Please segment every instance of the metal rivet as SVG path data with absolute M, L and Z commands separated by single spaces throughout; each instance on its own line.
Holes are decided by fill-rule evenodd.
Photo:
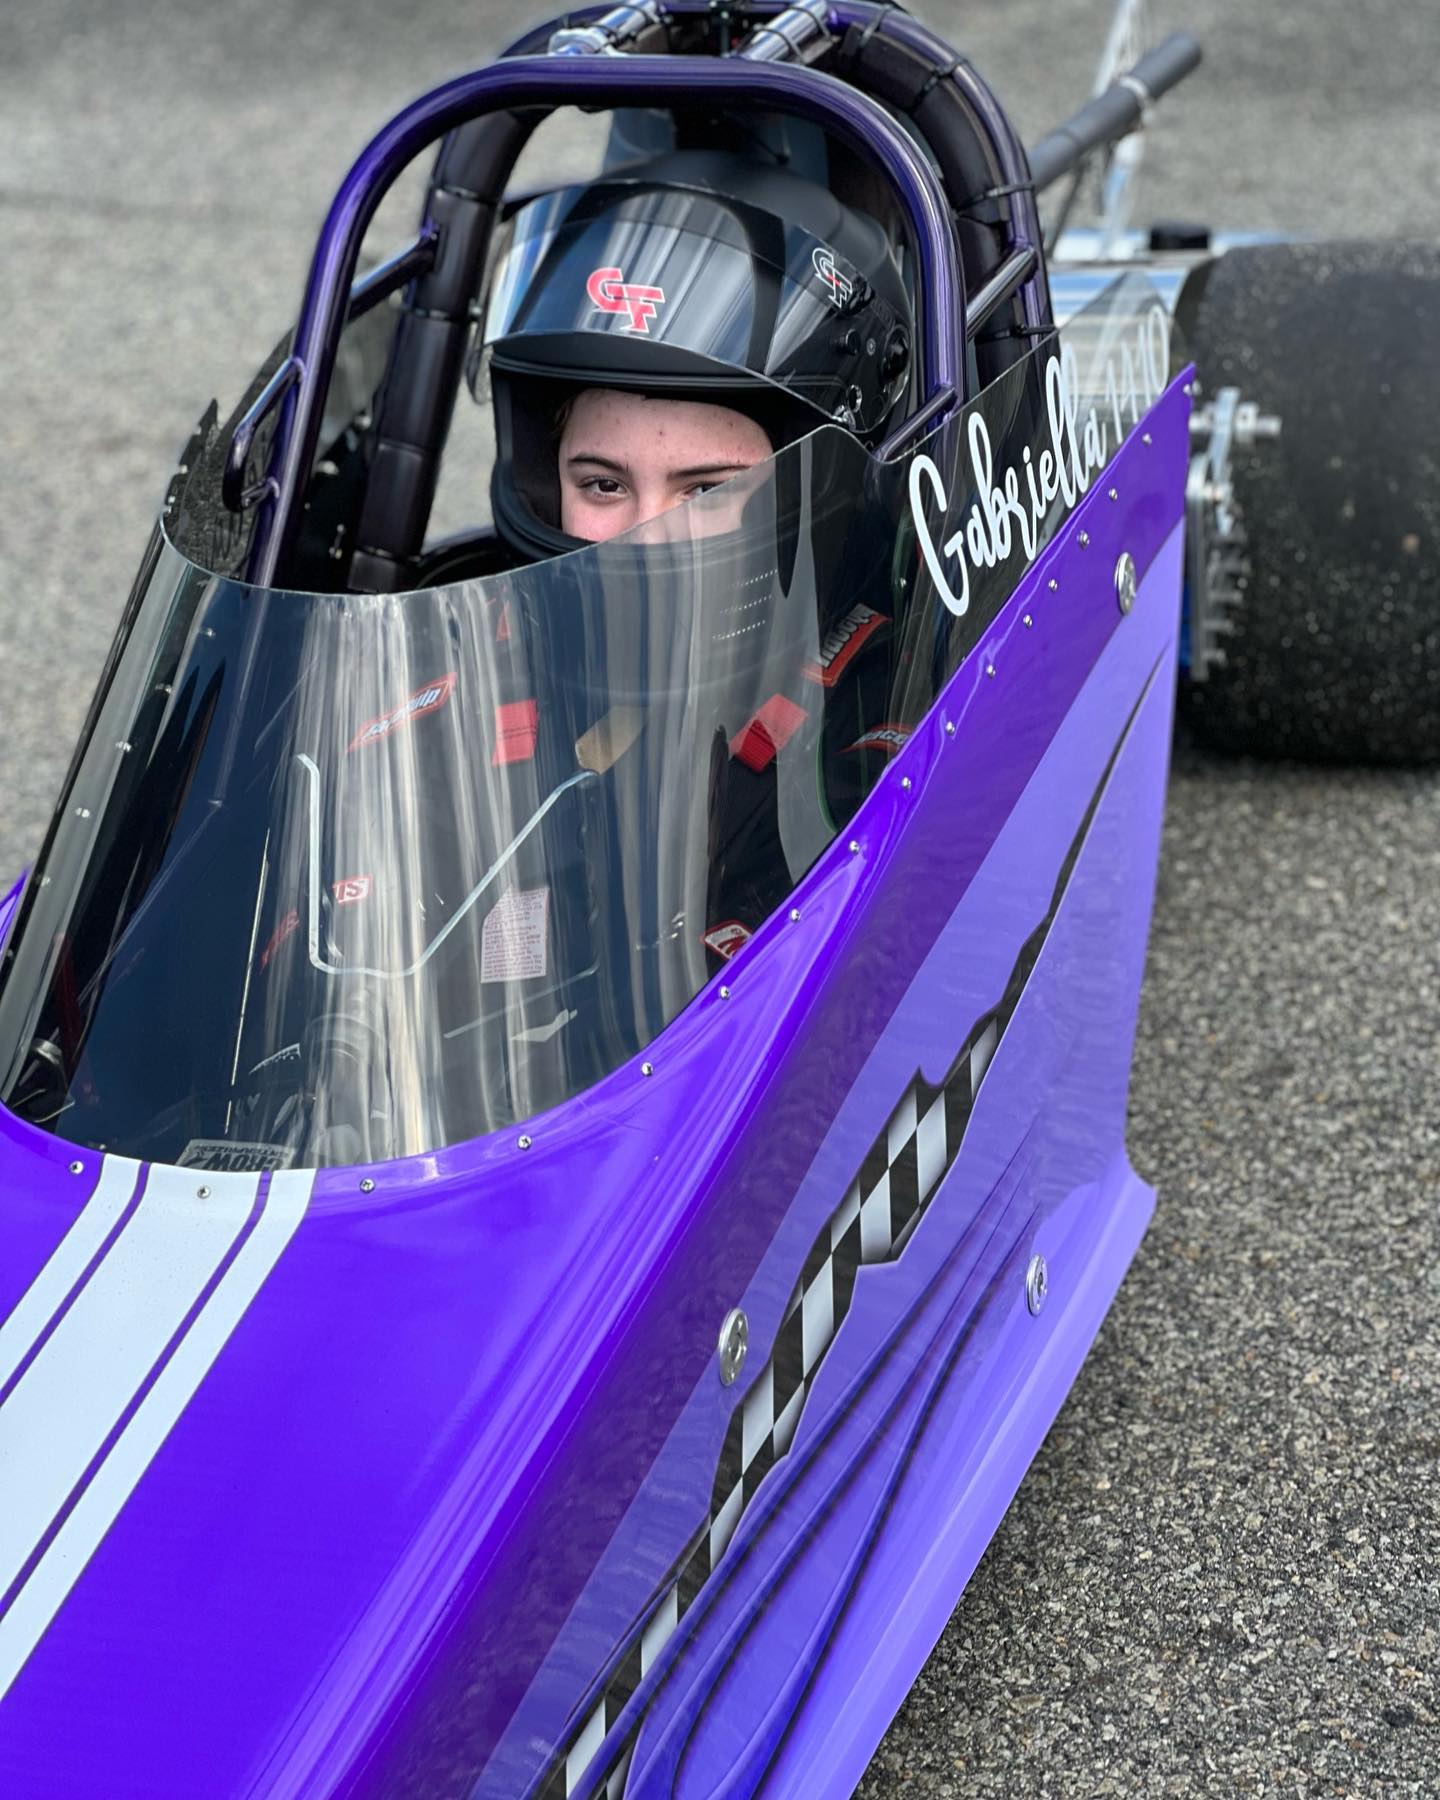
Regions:
M 996 666 L 992 663 L 986 664 L 985 673 L 988 678 L 993 678 L 996 674 Z
M 722 985 L 719 990 L 719 995 L 722 1000 L 731 998 L 731 989 L 727 986 Z
M 80 806 L 75 809 L 77 816 L 83 819 L 88 819 L 91 815 L 90 810 L 86 807 Z
M 1114 573 L 1114 582 L 1117 600 L 1122 615 L 1128 615 L 1133 606 L 1137 589 L 1137 578 L 1134 560 L 1128 552 L 1123 552 L 1117 562 Z
M 522 1150 L 528 1150 L 532 1144 L 532 1140 L 530 1136 L 526 1135 L 521 1135 L 517 1141 L 518 1147 Z
M 1025 628 L 1033 628 L 1033 617 L 1028 613 L 1023 616 L 1022 622 Z
M 1142 434 L 1142 443 L 1148 446 L 1153 443 L 1152 435 L 1148 431 Z
M 946 735 L 955 736 L 956 728 L 955 722 L 951 720 L 947 720 L 944 727 Z
M 359 1185 L 361 1193 L 368 1193 L 373 1192 L 376 1185 L 374 1179 L 369 1177 L 361 1178 Z
M 851 854 L 858 854 L 861 848 L 859 840 L 855 839 L 850 839 L 848 845 L 848 849 Z
M 84 1167 L 83 1163 L 79 1160 L 72 1160 L 68 1166 L 69 1172 L 73 1175 L 79 1175 L 83 1173 Z
M 1108 488 L 1108 498 L 1113 502 L 1118 500 L 1118 490 L 1114 487 Z
M 801 911 L 797 908 L 791 908 L 789 914 L 789 918 L 791 922 L 799 922 L 801 918 Z
M 209 1186 L 203 1185 L 196 1189 L 198 1199 L 199 1198 L 203 1200 L 210 1197 L 211 1191 Z
M 115 748 L 122 753 L 127 753 L 134 747 L 128 740 L 118 740 L 115 744 Z
M 720 1380 L 725 1387 L 733 1384 L 744 1362 L 748 1346 L 748 1318 L 742 1309 L 735 1308 L 728 1313 L 721 1327 L 718 1343 Z
M 645 1077 L 650 1077 L 653 1073 L 653 1065 L 648 1061 L 641 1064 L 641 1074 Z
M 1078 534 L 1077 542 L 1081 548 L 1088 547 L 1090 542 L 1089 534 L 1082 529 Z
M 1058 581 L 1053 577 L 1048 580 L 1048 589 L 1053 592 L 1058 590 Z
M 1038 1315 L 1044 1306 L 1048 1291 L 1048 1272 L 1045 1258 L 1037 1254 L 1030 1259 L 1026 1275 L 1026 1299 L 1029 1312 L 1033 1315 Z
M 901 784 L 902 790 L 909 791 L 912 787 L 912 782 L 910 777 L 906 776 L 901 778 Z

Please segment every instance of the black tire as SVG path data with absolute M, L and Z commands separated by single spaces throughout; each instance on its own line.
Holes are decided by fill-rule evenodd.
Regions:
M 1440 249 L 1383 242 L 1238 247 L 1217 259 L 1182 312 L 1205 399 L 1227 384 L 1282 420 L 1281 438 L 1233 455 L 1234 486 L 1249 543 L 1252 572 L 1221 667 L 1183 688 L 1182 705 L 1198 737 L 1218 750 L 1334 763 L 1411 764 L 1440 760 Z

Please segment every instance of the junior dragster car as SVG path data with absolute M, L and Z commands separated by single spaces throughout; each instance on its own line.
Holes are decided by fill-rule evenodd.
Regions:
M 896 5 L 639 3 L 542 24 L 497 61 L 418 98 L 370 142 L 325 218 L 297 322 L 227 422 L 211 407 L 170 486 L 42 850 L 0 907 L 0 1781 L 7 1796 L 825 1797 L 849 1794 L 943 1626 L 1074 1378 L 1153 1210 L 1125 1151 L 1126 1097 L 1178 687 L 1199 732 L 1246 751 L 1416 760 L 1436 753 L 1435 481 L 1387 443 L 1434 367 L 1432 252 L 1229 242 L 1195 226 L 1070 228 L 1071 203 L 1098 165 L 1118 190 L 1137 127 L 1200 55 L 1183 35 L 1117 63 L 1076 118 L 1028 150 L 980 73 Z M 364 251 L 376 207 L 411 163 L 434 151 L 419 233 L 381 261 Z M 535 179 L 532 148 L 559 131 L 584 169 Z

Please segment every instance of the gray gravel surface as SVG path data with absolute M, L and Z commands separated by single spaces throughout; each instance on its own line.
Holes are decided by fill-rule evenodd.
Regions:
M 1167 1793 L 1431 1794 L 1440 1791 L 1436 1632 L 1440 1629 L 1440 1404 L 1435 1223 L 1440 1191 L 1440 785 L 1434 777 L 1334 773 L 1222 763 L 1178 750 L 1133 1092 L 1132 1155 L 1162 1195 L 1155 1224 L 1077 1386 L 861 1790 L 866 1800 L 898 1795 Z M 0 869 L 17 870 L 34 853 L 174 453 L 211 392 L 231 402 L 293 312 L 313 231 L 333 184 L 369 131 L 415 91 L 494 50 L 523 15 L 516 5 L 319 0 L 198 4 L 48 0 L 7 17 L 0 81 L 0 479 Z M 1144 211 L 1335 235 L 1438 235 L 1440 10 L 1433 0 L 1317 0 L 1249 6 L 1171 3 L 1209 47 L 1208 69 L 1174 98 L 1147 165 Z M 1098 0 L 1018 0 L 1003 8 L 922 7 L 986 68 L 1033 138 L 1085 93 L 1109 8 Z

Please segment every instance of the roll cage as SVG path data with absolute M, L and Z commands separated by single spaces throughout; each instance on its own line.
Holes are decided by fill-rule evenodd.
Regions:
M 489 67 L 459 77 L 417 99 L 371 140 L 340 187 L 319 235 L 296 328 L 233 425 L 204 457 L 229 513 L 228 564 L 261 585 L 295 578 L 297 543 L 307 511 L 342 334 L 380 302 L 403 290 L 380 381 L 350 440 L 344 546 L 331 552 L 348 589 L 395 592 L 410 585 L 427 524 L 473 319 L 473 303 L 511 171 L 537 123 L 558 105 L 775 112 L 811 122 L 876 166 L 894 197 L 915 261 L 917 296 L 916 385 L 911 413 L 879 451 L 893 457 L 1053 331 L 1038 213 L 1023 146 L 992 91 L 968 62 L 899 8 L 867 0 L 812 0 L 719 7 L 705 0 L 647 0 L 638 6 L 583 8 L 530 30 Z M 363 235 L 385 194 L 414 157 L 440 139 L 416 239 L 379 267 L 356 280 Z

